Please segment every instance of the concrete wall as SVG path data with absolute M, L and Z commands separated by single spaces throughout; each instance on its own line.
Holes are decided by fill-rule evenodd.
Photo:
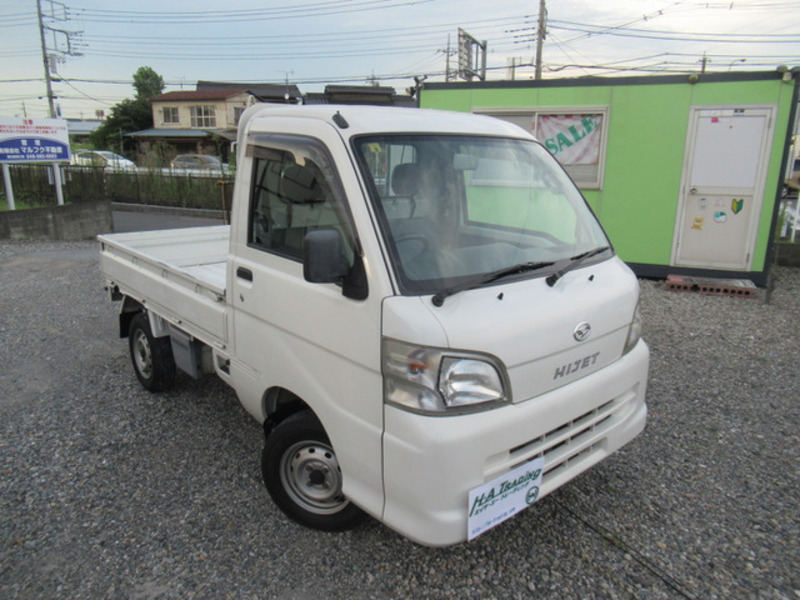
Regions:
M 83 203 L 60 206 L 0 212 L 0 239 L 21 240 L 49 239 L 56 240 L 77 240 L 94 238 L 97 234 L 113 232 L 113 224 L 110 202 L 98 202 L 96 203 Z

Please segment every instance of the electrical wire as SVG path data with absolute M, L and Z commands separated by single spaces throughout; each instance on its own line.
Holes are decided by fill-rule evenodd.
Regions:
M 800 43 L 800 34 L 746 34 L 724 33 L 699 33 L 683 31 L 675 32 L 622 28 L 598 31 L 591 26 L 581 25 L 561 25 L 557 22 L 552 22 L 548 24 L 548 29 L 553 29 L 586 33 L 592 35 L 605 35 L 645 39 L 652 39 L 683 42 L 692 41 L 698 41 L 708 43 Z
M 68 80 L 62 79 L 61 81 L 69 87 L 84 97 L 95 102 L 102 103 L 104 102 L 87 94 L 76 87 Z
M 228 35 L 156 35 L 160 26 L 169 27 L 171 33 L 180 33 L 199 24 L 212 23 L 219 25 L 248 21 L 256 22 L 337 16 L 393 9 L 405 10 L 434 0 L 298 0 L 270 8 L 177 12 L 153 12 L 68 7 L 66 16 L 89 24 L 128 25 L 146 35 L 111 36 L 105 31 L 84 35 L 89 54 L 94 57 L 133 60 L 191 62 L 209 61 L 250 63 L 257 60 L 260 65 L 269 60 L 306 62 L 323 57 L 341 61 L 361 57 L 403 56 L 408 67 L 377 75 L 327 75 L 318 77 L 299 77 L 291 84 L 347 83 L 368 80 L 383 81 L 408 79 L 416 75 L 426 75 L 432 78 L 444 75 L 443 38 L 457 27 L 468 29 L 475 39 L 487 40 L 494 59 L 505 60 L 507 54 L 519 52 L 520 44 L 532 44 L 536 15 L 518 14 L 460 21 L 456 16 L 432 24 L 429 20 L 413 26 L 310 32 L 295 35 L 279 32 L 261 35 L 240 35 L 238 30 Z M 750 33 L 676 32 L 649 26 L 667 16 L 694 11 L 786 11 L 798 8 L 798 2 L 775 0 L 735 0 L 715 1 L 665 0 L 663 8 L 619 24 L 606 25 L 555 19 L 548 21 L 549 37 L 546 50 L 563 54 L 563 63 L 549 61 L 545 69 L 555 73 L 577 68 L 584 73 L 661 72 L 683 72 L 697 65 L 697 54 L 674 52 L 651 53 L 645 56 L 602 62 L 577 42 L 598 38 L 718 44 L 792 44 L 800 42 L 800 35 L 789 33 Z M 788 64 L 800 61 L 800 56 L 763 53 L 747 56 L 747 67 L 769 65 L 771 60 Z M 130 81 L 58 78 L 77 93 L 92 101 L 102 101 L 76 88 L 72 83 L 132 85 Z M 0 27 L 36 24 L 35 10 L 33 15 L 23 12 L 0 15 Z M 38 56 L 40 49 L 21 44 L 3 54 L 6 59 Z M 707 59 L 724 63 L 741 59 L 738 55 L 707 53 Z M 37 79 L 7 80 L 0 83 L 41 82 Z M 487 71 L 498 71 L 508 66 L 488 65 Z M 564 40 L 560 32 L 576 34 Z M 185 85 L 184 81 L 168 85 Z
M 358 12 L 381 10 L 433 2 L 433 0 L 346 0 L 330 2 L 299 4 L 292 4 L 290 9 L 281 7 L 268 9 L 189 12 L 163 12 L 159 13 L 147 12 L 82 9 L 75 16 L 86 22 L 105 23 L 150 24 L 190 24 L 253 21 L 293 19 L 326 16 L 337 16 Z
M 305 44 L 318 41 L 348 43 L 364 40 L 383 40 L 388 35 L 397 36 L 403 39 L 444 34 L 452 31 L 455 25 L 451 22 L 437 24 L 378 29 L 370 28 L 368 32 L 357 31 L 292 34 L 279 34 L 252 36 L 235 35 L 231 38 L 210 39 L 206 36 L 176 37 L 172 36 L 165 40 L 164 36 L 88 36 L 87 40 L 102 42 L 117 42 L 121 44 L 133 41 L 139 44 L 176 45 L 230 46 L 248 46 L 254 42 L 272 42 L 284 44 L 287 40 Z M 492 33 L 503 33 L 508 25 L 517 22 L 521 17 L 510 16 L 501 18 L 461 23 L 462 28 L 469 27 L 474 31 Z
M 764 41 L 770 41 L 774 39 L 789 38 L 800 39 L 800 34 L 796 33 L 788 34 L 773 33 L 757 34 L 745 34 L 721 32 L 686 32 L 680 32 L 681 35 L 735 38 L 745 37 L 754 38 L 760 38 Z M 559 25 L 563 27 L 570 26 L 582 28 L 596 28 L 604 33 L 609 33 L 613 30 L 603 26 L 591 25 L 571 21 L 553 20 L 548 23 L 554 25 Z M 675 35 L 675 31 L 651 29 L 645 29 L 629 27 L 615 27 L 612 29 L 632 33 L 640 33 L 648 35 L 653 34 L 662 34 Z

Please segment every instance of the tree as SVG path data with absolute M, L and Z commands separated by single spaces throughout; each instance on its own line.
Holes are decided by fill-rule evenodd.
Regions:
M 159 75 L 150 67 L 144 66 L 139 68 L 133 76 L 133 85 L 137 92 L 136 99 L 138 100 L 142 99 L 146 100 L 151 97 L 162 93 L 165 86 L 163 78 Z
M 159 94 L 163 91 L 164 85 L 163 78 L 150 67 L 142 66 L 133 74 L 133 85 L 136 90 L 136 99 L 126 99 L 112 107 L 110 114 L 103 124 L 90 135 L 90 141 L 96 149 L 106 149 L 122 153 L 124 145 L 123 141 L 125 134 L 153 127 L 152 111 L 148 98 Z

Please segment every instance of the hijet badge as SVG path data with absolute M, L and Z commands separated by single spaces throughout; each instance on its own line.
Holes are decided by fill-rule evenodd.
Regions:
M 469 492 L 468 540 L 471 540 L 491 528 L 508 519 L 538 500 L 543 475 L 544 457 L 539 457 L 526 463 L 491 481 L 475 488 Z

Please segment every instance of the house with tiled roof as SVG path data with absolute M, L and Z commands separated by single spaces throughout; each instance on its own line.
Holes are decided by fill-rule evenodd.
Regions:
M 197 154 L 214 154 L 226 160 L 229 142 L 236 139 L 236 128 L 240 117 L 251 101 L 251 95 L 246 89 L 225 89 L 221 90 L 199 90 L 167 92 L 150 98 L 154 128 L 131 133 L 127 135 L 137 141 L 140 150 L 149 145 L 160 142 L 165 143 L 173 149 L 172 154 L 188 153 Z
M 327 104 L 358 104 L 415 106 L 413 97 L 397 95 L 392 87 L 326 85 L 324 93 L 311 93 L 304 96 L 296 86 L 291 84 L 217 82 L 199 80 L 195 90 L 172 91 L 149 98 L 151 104 L 154 128 L 127 134 L 130 138 L 136 140 L 140 153 L 145 153 L 149 147 L 160 142 L 167 144 L 171 154 L 213 154 L 225 160 L 229 158 L 230 142 L 235 141 L 239 119 L 246 108 L 256 102 Z
M 301 95 L 296 86 L 264 83 L 239 83 L 199 81 L 195 90 L 170 91 L 150 98 L 154 128 L 126 134 L 137 142 L 140 153 L 146 152 L 149 147 L 159 143 L 166 144 L 171 150 L 168 154 L 212 154 L 228 161 L 231 142 L 236 139 L 238 121 L 246 108 L 256 102 L 299 102 Z
M 224 131 L 236 128 L 240 116 L 247 106 L 250 93 L 245 89 L 229 89 L 225 90 L 201 90 L 168 92 L 149 98 L 152 107 L 154 127 L 166 130 L 183 129 L 198 129 L 214 131 Z
M 290 103 L 295 104 L 302 102 L 302 95 L 299 89 L 296 85 L 287 83 L 283 84 L 265 83 L 246 83 L 224 82 L 207 81 L 199 80 L 196 85 L 197 91 L 228 90 L 237 90 L 246 89 L 248 93 L 260 102 L 271 103 Z

